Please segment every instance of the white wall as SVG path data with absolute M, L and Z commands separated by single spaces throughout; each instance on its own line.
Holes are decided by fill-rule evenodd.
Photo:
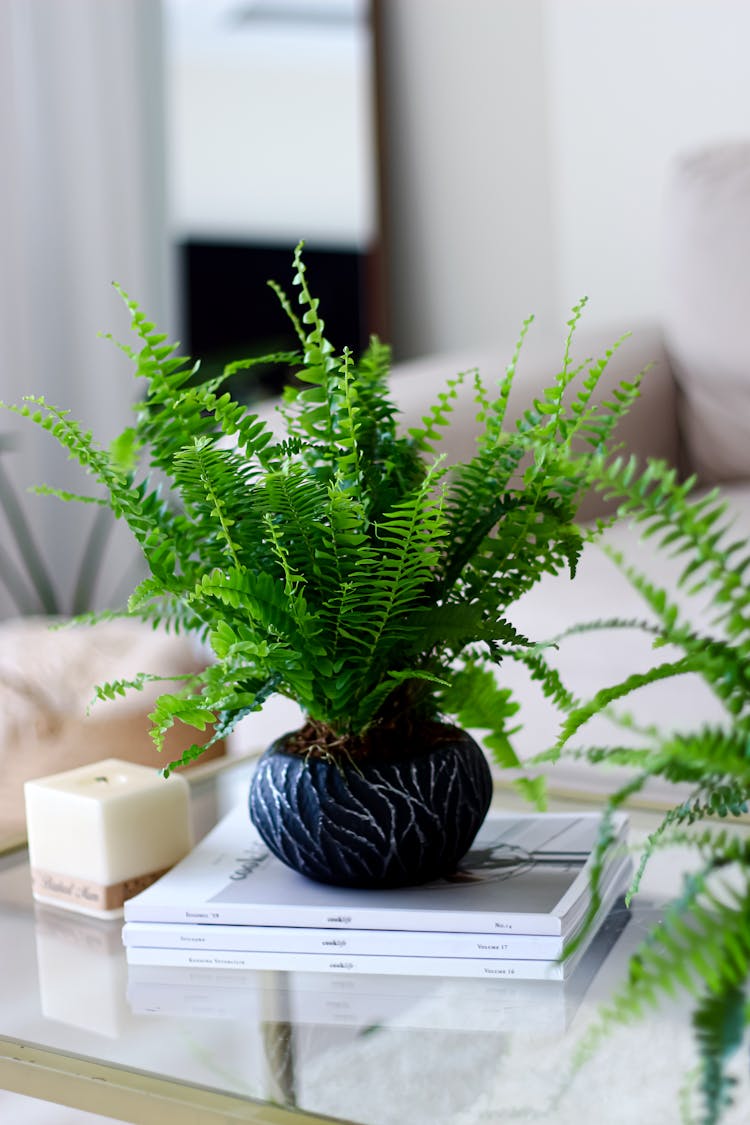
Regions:
M 631 320 L 661 312 L 664 301 L 662 269 L 663 192 L 671 159 L 680 151 L 726 138 L 750 137 L 750 2 L 742 0 L 544 0 L 549 98 L 549 134 L 551 139 L 557 239 L 553 250 L 557 263 L 558 289 L 555 300 L 560 314 L 585 292 L 590 296 L 588 320 Z
M 587 323 L 629 325 L 642 316 L 657 317 L 663 302 L 661 262 L 662 194 L 669 162 L 676 152 L 708 141 L 750 135 L 749 0 L 383 0 L 383 35 L 391 250 L 390 281 L 393 310 L 393 340 L 397 356 L 464 350 L 514 338 L 521 317 L 535 311 L 542 329 L 561 331 L 572 303 L 588 294 Z

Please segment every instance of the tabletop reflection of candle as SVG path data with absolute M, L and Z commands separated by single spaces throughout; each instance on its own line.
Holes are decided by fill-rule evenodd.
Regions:
M 39 901 L 102 917 L 115 917 L 122 912 L 123 902 L 152 882 L 191 850 L 191 837 L 187 781 L 177 774 L 164 779 L 156 770 L 113 758 L 25 783 L 27 830 L 34 897 Z
M 43 1016 L 73 1027 L 111 1037 L 119 1036 L 131 1018 L 126 1000 L 127 967 L 123 954 L 121 926 L 118 922 L 86 917 L 50 907 L 37 905 L 35 909 L 35 931 L 40 995 Z

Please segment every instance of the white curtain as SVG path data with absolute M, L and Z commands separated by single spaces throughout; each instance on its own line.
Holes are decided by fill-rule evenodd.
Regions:
M 105 442 L 126 423 L 137 388 L 126 358 L 97 333 L 111 330 L 120 340 L 129 337 L 128 318 L 110 282 L 120 282 L 166 330 L 172 330 L 165 210 L 161 19 L 160 0 L 1 0 L 0 17 L 0 399 L 16 403 L 24 393 L 42 393 L 54 404 L 66 406 Z M 32 495 L 24 505 L 58 585 L 66 590 L 72 583 L 90 511 Z M 0 435 L 15 431 L 19 451 L 2 458 L 21 488 L 42 481 L 86 491 L 83 475 L 63 458 L 51 437 L 4 412 L 0 416 Z M 123 565 L 122 549 L 111 551 L 104 586 Z M 12 537 L 0 512 L 0 547 L 13 551 Z M 10 612 L 6 592 L 0 589 L 0 615 Z

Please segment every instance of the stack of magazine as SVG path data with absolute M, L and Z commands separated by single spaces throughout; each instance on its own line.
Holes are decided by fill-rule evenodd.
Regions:
M 296 1027 L 321 1026 L 348 1029 L 356 1033 L 385 1024 L 406 1029 L 461 1031 L 516 1031 L 558 1035 L 570 1025 L 590 985 L 606 961 L 614 967 L 613 977 L 622 972 L 641 935 L 640 928 L 631 934 L 625 933 L 630 914 L 624 905 L 616 905 L 593 938 L 579 967 L 568 979 L 555 981 L 489 979 L 299 971 L 283 972 L 179 966 L 131 965 L 127 967 L 127 998 L 131 1011 L 141 1015 L 197 1021 L 231 1019 L 252 1026 L 276 1018 Z
M 600 883 L 601 903 L 595 924 L 570 958 L 562 959 L 567 947 L 580 930 L 591 904 L 589 876 L 600 820 L 599 813 L 490 814 L 460 867 L 451 875 L 423 886 L 378 890 L 339 888 L 316 883 L 290 870 L 269 853 L 241 807 L 228 814 L 184 860 L 146 890 L 126 902 L 123 937 L 130 965 L 220 969 L 552 980 L 567 980 L 627 884 L 632 870 L 626 850 L 627 817 L 620 813 L 615 823 L 615 841 L 607 854 Z

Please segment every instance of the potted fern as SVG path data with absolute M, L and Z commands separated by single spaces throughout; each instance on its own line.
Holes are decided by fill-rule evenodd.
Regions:
M 594 391 L 612 353 L 578 370 L 572 365 L 569 346 L 583 303 L 574 310 L 560 370 L 515 426 L 504 426 L 506 407 L 527 322 L 511 363 L 492 392 L 473 374 L 481 433 L 472 459 L 449 467 L 436 451 L 463 376 L 451 381 L 419 428 L 400 435 L 388 390 L 389 350 L 375 339 L 361 358 L 334 350 L 309 287 L 300 245 L 294 256 L 298 311 L 278 285 L 272 284 L 299 337 L 299 351 L 232 363 L 217 377 L 201 381 L 199 366 L 183 359 L 125 294 L 139 348 L 125 348 L 146 386 L 132 424 L 105 450 L 66 413 L 35 397 L 16 409 L 50 432 L 105 489 L 108 506 L 132 528 L 150 572 L 129 597 L 128 614 L 195 634 L 211 646 L 211 666 L 161 695 L 152 716 L 156 748 L 175 721 L 214 731 L 218 740 L 275 692 L 297 701 L 308 718 L 303 728 L 276 741 L 259 763 L 250 791 L 250 814 L 273 853 L 314 879 L 357 885 L 396 885 L 428 879 L 452 868 L 467 850 L 489 806 L 492 782 L 485 754 L 463 728 L 486 730 L 485 745 L 502 766 L 519 766 L 510 738 L 517 706 L 495 677 L 503 659 L 525 660 L 553 698 L 561 687 L 532 642 L 509 624 L 507 609 L 546 572 L 574 571 L 583 540 L 575 522 L 577 508 L 618 420 L 638 394 L 638 379 L 622 384 L 611 400 L 594 404 Z M 285 393 L 283 439 L 221 388 L 240 369 L 271 361 L 293 365 L 298 379 Z M 100 686 L 101 699 L 144 685 L 145 674 L 134 680 Z M 541 800 L 542 778 L 524 777 L 519 784 L 528 794 Z M 184 764 L 205 749 L 197 745 L 164 770 Z

